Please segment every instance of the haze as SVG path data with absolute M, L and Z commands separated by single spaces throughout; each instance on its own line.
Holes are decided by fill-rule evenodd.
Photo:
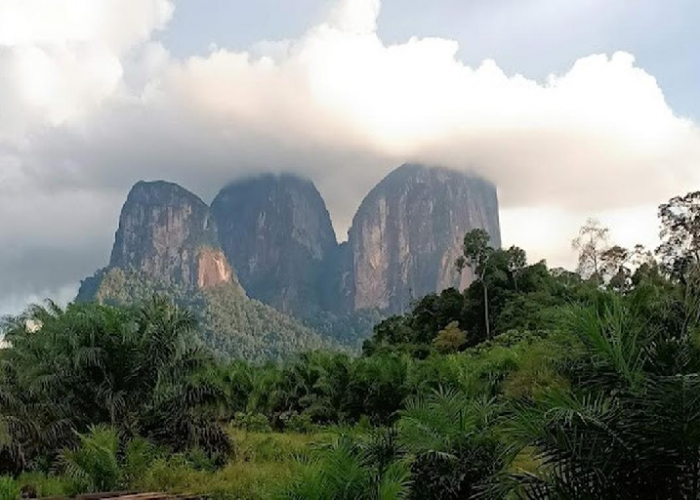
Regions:
M 700 75 L 696 25 L 700 6 L 695 0 L 622 2 L 541 0 L 490 2 L 345 0 L 282 2 L 131 0 L 0 0 L 0 314 L 16 312 L 27 304 L 50 296 L 63 302 L 74 297 L 79 281 L 106 263 L 121 205 L 131 185 L 141 179 L 165 179 L 180 183 L 209 201 L 225 182 L 256 172 L 289 171 L 314 179 L 327 202 L 341 240 L 353 214 L 368 189 L 399 164 L 411 160 L 477 172 L 499 185 L 504 244 L 525 247 L 532 260 L 544 258 L 552 265 L 572 266 L 571 239 L 584 219 L 596 215 L 611 227 L 612 239 L 624 245 L 656 244 L 656 206 L 670 197 L 700 188 L 700 106 L 693 93 Z

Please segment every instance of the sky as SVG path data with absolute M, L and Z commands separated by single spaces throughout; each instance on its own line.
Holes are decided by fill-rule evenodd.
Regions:
M 292 172 L 312 178 L 327 201 L 339 239 L 344 239 L 354 211 L 371 187 L 401 162 L 418 161 L 477 173 L 498 184 L 504 244 L 524 247 L 532 260 L 546 258 L 551 265 L 574 265 L 570 242 L 585 219 L 594 215 L 609 226 L 615 243 L 656 245 L 656 207 L 672 196 L 700 188 L 700 103 L 696 91 L 700 75 L 698 0 L 382 0 L 25 0 L 0 0 L 0 314 L 18 312 L 29 303 L 50 297 L 63 302 L 74 297 L 80 280 L 107 264 L 120 209 L 130 187 L 138 180 L 168 179 L 180 183 L 209 201 L 226 182 L 258 172 Z

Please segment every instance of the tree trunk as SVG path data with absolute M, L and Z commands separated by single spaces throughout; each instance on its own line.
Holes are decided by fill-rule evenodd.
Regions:
M 487 339 L 491 338 L 489 315 L 488 292 L 487 286 L 483 278 L 482 279 L 482 283 L 484 294 L 484 305 L 485 323 Z

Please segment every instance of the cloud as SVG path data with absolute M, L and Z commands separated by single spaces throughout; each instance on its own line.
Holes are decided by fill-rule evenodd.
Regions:
M 458 60 L 458 43 L 440 38 L 413 38 L 400 44 L 386 44 L 376 33 L 379 0 L 341 0 L 323 21 L 296 40 L 262 41 L 244 52 L 215 47 L 207 55 L 178 60 L 152 38 L 154 31 L 163 28 L 174 11 L 166 0 L 123 2 L 100 0 L 73 1 L 49 28 L 37 12 L 52 2 L 0 0 L 0 16 L 26 28 L 0 35 L 0 173 L 0 246 L 14 248 L 14 253 L 0 253 L 0 306 L 11 297 L 63 290 L 107 260 L 120 204 L 135 180 L 162 178 L 177 181 L 208 199 L 228 180 L 257 171 L 293 171 L 313 178 L 324 195 L 341 238 L 363 196 L 380 178 L 407 159 L 478 172 L 500 185 L 505 241 L 519 244 L 559 265 L 570 262 L 569 242 L 579 222 L 596 212 L 619 228 L 622 239 L 652 241 L 656 221 L 639 219 L 668 197 L 699 187 L 700 133 L 694 123 L 672 112 L 655 78 L 637 66 L 631 54 L 589 55 L 577 60 L 567 72 L 536 81 L 503 72 L 494 60 L 472 67 Z
M 154 30 L 164 27 L 172 15 L 173 5 L 167 0 L 145 0 L 137 2 L 125 2 L 117 0 L 67 0 L 59 2 L 48 0 L 1 0 L 0 5 L 0 109 L 4 110 L 0 118 L 0 136 L 16 138 L 33 133 L 37 127 L 50 126 L 77 125 L 108 98 L 116 93 L 123 76 L 122 60 L 129 51 L 147 41 Z
M 50 0 L 3 0 L 0 4 L 0 45 L 9 46 L 48 45 L 57 46 L 78 43 L 103 46 L 117 53 L 122 53 L 140 43 L 147 41 L 154 30 L 163 28 L 171 18 L 174 8 L 169 0 L 142 0 L 126 2 L 122 0 L 64 0 L 57 2 Z

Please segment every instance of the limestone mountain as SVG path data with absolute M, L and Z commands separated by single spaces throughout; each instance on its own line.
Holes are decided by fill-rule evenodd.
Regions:
M 467 275 L 456 272 L 455 263 L 460 254 L 463 237 L 470 229 L 481 228 L 488 230 L 494 247 L 500 247 L 500 231 L 497 192 L 495 186 L 485 180 L 448 169 L 406 164 L 389 174 L 365 198 L 355 216 L 349 233 L 339 280 L 344 302 L 353 310 L 376 308 L 390 312 L 400 312 L 409 306 L 411 300 L 432 292 L 467 284 Z
M 406 310 L 412 299 L 451 287 L 466 286 L 469 276 L 458 273 L 455 266 L 464 236 L 470 229 L 483 228 L 490 233 L 493 246 L 501 246 L 496 187 L 483 179 L 452 170 L 407 164 L 390 173 L 363 200 L 354 218 L 345 243 L 338 244 L 324 200 L 312 182 L 290 175 L 265 175 L 235 182 L 222 189 L 210 206 L 181 186 L 165 182 L 139 182 L 132 188 L 123 207 L 109 265 L 82 284 L 78 299 L 125 303 L 142 300 L 155 292 L 166 293 L 198 313 L 210 344 L 224 354 L 255 359 L 280 358 L 295 352 L 339 342 L 356 346 L 380 316 Z M 313 328 L 303 326 L 286 312 Z
M 208 206 L 194 194 L 175 184 L 164 182 L 139 182 L 132 188 L 122 209 L 109 266 L 83 281 L 77 300 L 95 300 L 106 303 L 129 304 L 145 300 L 155 293 L 166 294 L 198 315 L 203 328 L 206 342 L 222 355 L 250 359 L 280 359 L 299 351 L 319 348 L 326 345 L 319 335 L 269 306 L 249 298 L 238 282 L 234 271 L 219 244 L 217 228 Z
M 337 243 L 330 216 L 321 195 L 311 181 L 290 175 L 265 175 L 236 182 L 222 189 L 212 204 L 212 211 L 217 224 L 222 245 L 227 257 L 234 267 L 243 286 L 250 296 L 269 304 L 284 312 L 305 315 L 321 308 L 322 270 L 327 257 L 335 250 Z
M 219 245 L 216 228 L 208 207 L 200 198 L 176 184 L 161 181 L 157 182 L 139 182 L 132 188 L 123 207 L 110 260 L 110 267 L 137 271 L 153 279 L 168 283 L 205 288 L 224 283 L 234 283 L 234 275 Z

